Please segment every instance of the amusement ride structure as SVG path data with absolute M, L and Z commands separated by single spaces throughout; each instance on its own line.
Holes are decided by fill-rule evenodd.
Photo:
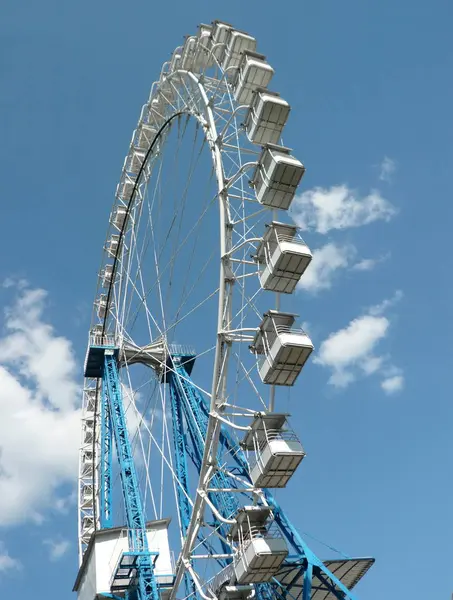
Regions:
M 354 598 L 351 590 L 371 566 L 373 559 L 338 559 L 322 562 L 309 548 L 276 499 L 274 489 L 288 486 L 306 454 L 284 411 L 278 409 L 280 394 L 294 384 L 314 348 L 308 335 L 295 325 L 297 315 L 281 310 L 285 295 L 292 294 L 313 256 L 287 214 L 305 168 L 280 141 L 290 110 L 288 102 L 268 88 L 274 73 L 251 35 L 218 21 L 202 26 L 166 62 L 143 107 L 124 162 L 105 243 L 85 365 L 79 483 L 79 571 L 74 588 L 80 600 L 122 599 L 133 600 L 252 600 L 326 600 Z

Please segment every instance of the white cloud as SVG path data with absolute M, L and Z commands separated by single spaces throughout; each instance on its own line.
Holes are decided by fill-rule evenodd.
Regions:
M 379 220 L 389 221 L 396 213 L 396 208 L 377 191 L 373 191 L 366 196 L 361 197 L 352 189 L 345 185 L 338 185 L 327 188 L 318 187 L 304 192 L 294 199 L 291 212 L 295 223 L 302 229 L 313 229 L 319 233 L 325 234 L 332 230 L 361 226 Z
M 61 539 L 57 540 L 48 539 L 43 541 L 44 545 L 48 546 L 49 550 L 49 557 L 52 562 L 58 561 L 60 559 L 66 554 L 69 549 L 71 545 L 69 541 Z
M 381 387 L 386 393 L 390 395 L 402 390 L 404 386 L 404 377 L 401 375 L 396 375 L 391 377 L 385 378 L 381 383 Z
M 328 382 L 337 387 L 345 387 L 357 378 L 352 369 L 357 366 L 366 372 L 368 360 L 376 360 L 372 353 L 379 341 L 386 336 L 389 325 L 388 319 L 384 317 L 376 317 L 369 315 L 364 315 L 353 320 L 344 328 L 332 334 L 325 340 L 321 344 L 319 352 L 315 362 L 331 369 L 332 374 Z
M 373 259 L 367 258 L 369 259 L 362 259 L 352 266 L 352 270 L 363 271 L 369 271 L 375 268 L 379 264 L 389 259 L 391 253 L 388 253 L 380 257 Z
M 329 243 L 313 252 L 313 258 L 307 270 L 302 277 L 298 285 L 298 289 L 303 289 L 315 293 L 321 290 L 329 289 L 337 270 L 347 268 L 355 254 L 356 251 L 354 247 L 350 245 L 340 246 L 333 243 Z
M 383 160 L 380 165 L 379 179 L 386 182 L 391 183 L 392 177 L 396 171 L 397 164 L 394 160 L 386 156 L 385 156 Z
M 6 310 L 6 328 L 10 333 L 0 341 L 0 364 L 6 364 L 17 368 L 20 374 L 29 381 L 34 383 L 41 398 L 46 398 L 53 408 L 65 410 L 72 408 L 79 386 L 75 379 L 75 363 L 70 342 L 65 338 L 56 336 L 51 325 L 42 322 L 42 315 L 47 294 L 44 290 L 37 289 L 23 291 L 13 307 Z
M 61 484 L 75 482 L 77 474 L 77 460 L 80 437 L 79 391 L 78 374 L 70 342 L 65 338 L 56 335 L 51 325 L 45 322 L 43 315 L 45 306 L 46 294 L 45 290 L 16 287 L 17 297 L 12 306 L 5 311 L 5 334 L 0 341 L 0 525 L 8 525 L 26 521 L 41 523 L 48 508 L 55 509 L 55 500 Z
M 363 371 L 366 375 L 370 375 L 379 371 L 382 367 L 384 363 L 385 357 L 381 356 L 368 356 L 366 360 L 361 362 L 360 366 Z
M 7 573 L 12 571 L 16 571 L 22 568 L 20 561 L 10 556 L 3 542 L 0 541 L 0 573 Z
M 355 318 L 345 327 L 331 334 L 321 343 L 319 351 L 314 362 L 330 369 L 331 373 L 328 383 L 336 387 L 344 388 L 361 376 L 368 376 L 374 374 L 380 374 L 384 376 L 384 380 L 381 384 L 382 388 L 388 393 L 401 389 L 403 381 L 395 380 L 396 376 L 402 378 L 402 372 L 391 364 L 391 358 L 377 353 L 378 345 L 385 339 L 389 332 L 390 322 L 388 318 L 382 314 L 383 310 L 394 304 L 394 299 L 384 301 L 380 304 L 381 312 L 372 314 L 370 309 L 367 314 Z
M 403 293 L 401 290 L 397 290 L 391 298 L 386 299 L 382 302 L 369 308 L 369 313 L 372 315 L 377 316 L 382 314 L 388 309 L 393 306 L 400 301 L 403 297 Z
M 24 279 L 16 278 L 12 277 L 8 277 L 3 281 L 2 286 L 3 288 L 7 289 L 13 287 L 15 287 L 19 289 L 23 289 L 27 287 L 27 281 Z

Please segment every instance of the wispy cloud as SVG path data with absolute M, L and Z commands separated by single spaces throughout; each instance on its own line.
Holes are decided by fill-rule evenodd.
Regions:
M 353 245 L 345 245 L 341 246 L 334 243 L 329 243 L 313 252 L 313 258 L 311 263 L 298 284 L 298 288 L 314 293 L 330 288 L 337 271 L 347 268 L 357 252 Z
M 404 295 L 401 290 L 396 290 L 392 297 L 385 299 L 380 303 L 376 305 L 371 306 L 369 309 L 369 313 L 376 316 L 381 315 L 387 310 L 392 307 L 396 304 L 401 301 Z
M 385 156 L 380 165 L 379 179 L 388 183 L 390 183 L 396 171 L 397 165 L 396 161 L 386 156 Z
M 73 509 L 73 507 L 77 505 L 77 492 L 75 489 L 69 494 L 64 496 L 56 497 L 54 503 L 54 507 L 57 512 L 63 514 L 68 514 L 69 511 Z
M 313 258 L 308 268 L 297 285 L 297 290 L 303 290 L 314 294 L 331 288 L 334 282 L 338 277 L 340 271 L 344 271 L 348 269 L 361 272 L 370 271 L 390 257 L 389 253 L 383 256 L 372 259 L 371 258 L 361 259 L 354 263 L 357 253 L 357 249 L 351 244 L 338 244 L 330 242 L 313 251 Z
M 292 217 L 297 225 L 304 230 L 311 229 L 321 234 L 325 234 L 332 230 L 338 230 L 365 225 L 378 220 L 389 221 L 397 212 L 394 206 L 376 190 L 367 195 L 362 197 L 354 190 L 345 185 L 338 185 L 327 188 L 318 187 L 304 192 L 294 199 L 291 210 Z
M 5 546 L 3 542 L 0 541 L 0 573 L 7 573 L 12 571 L 16 571 L 22 569 L 22 565 L 19 560 L 11 557 Z
M 60 559 L 66 554 L 69 549 L 71 545 L 68 540 L 60 539 L 52 540 L 54 539 L 47 539 L 43 540 L 43 544 L 48 547 L 49 551 L 49 557 L 52 562 L 58 561 Z
M 2 285 L 3 288 L 8 289 L 14 287 L 18 289 L 22 289 L 26 288 L 28 285 L 28 281 L 22 278 L 12 277 L 7 277 L 7 278 L 3 280 Z
M 396 375 L 389 377 L 385 378 L 381 383 L 381 387 L 386 393 L 390 395 L 402 390 L 404 386 L 405 381 L 403 375 Z
M 360 260 L 352 266 L 352 270 L 361 271 L 369 271 L 375 268 L 379 264 L 384 262 L 390 258 L 390 253 L 386 253 L 386 254 L 377 258 L 371 259 L 373 258 L 366 258 Z
M 381 313 L 395 303 L 395 297 L 401 297 L 399 292 L 391 299 L 385 300 L 379 305 L 380 311 L 372 313 L 370 308 L 366 314 L 351 320 L 347 326 L 329 335 L 321 344 L 318 354 L 314 360 L 315 363 L 327 368 L 332 372 L 327 383 L 339 388 L 344 388 L 360 377 L 378 374 L 383 377 L 381 386 L 386 393 L 392 393 L 402 389 L 404 382 L 402 371 L 393 366 L 390 357 L 378 352 L 378 345 L 387 337 L 390 327 L 390 319 Z

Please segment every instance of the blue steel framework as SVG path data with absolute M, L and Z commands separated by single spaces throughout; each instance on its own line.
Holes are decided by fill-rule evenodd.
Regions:
M 112 469 L 112 449 L 114 441 L 118 459 L 128 532 L 129 556 L 134 558 L 136 577 L 132 578 L 133 586 L 127 593 L 127 598 L 139 600 L 159 600 L 160 594 L 154 574 L 154 562 L 157 554 L 149 551 L 146 534 L 146 522 L 127 429 L 118 370 L 118 350 L 111 347 L 105 347 L 102 372 L 101 427 L 101 528 L 111 527 Z M 208 420 L 208 405 L 190 378 L 195 356 L 173 354 L 168 359 L 167 368 L 162 378 L 162 384 L 168 384 L 170 392 L 176 476 L 181 484 L 178 489 L 179 511 L 183 538 L 187 530 L 191 517 L 188 465 L 189 457 L 198 473 L 201 466 Z M 296 590 L 302 587 L 302 600 L 310 600 L 316 591 L 329 592 L 339 600 L 345 599 L 354 600 L 355 596 L 345 586 L 309 548 L 287 517 L 269 490 L 264 490 L 266 500 L 273 510 L 275 521 L 291 550 L 281 571 L 291 576 L 289 583 L 282 584 L 275 578 L 269 583 L 256 584 L 256 597 L 260 600 L 291 600 L 295 598 Z M 236 461 L 236 473 L 250 481 L 246 458 L 225 426 L 221 428 L 220 441 L 222 450 L 227 450 Z M 219 512 L 228 515 L 234 514 L 239 507 L 238 494 L 226 493 L 210 494 L 210 500 Z M 236 487 L 236 481 L 219 471 L 213 478 L 213 487 L 220 489 Z M 199 597 L 194 583 L 187 572 L 184 579 L 185 596 Z M 200 537 L 200 541 L 208 552 L 215 553 L 210 541 Z M 213 525 L 226 537 L 224 526 L 214 516 Z M 225 568 L 231 559 L 218 558 L 219 568 Z M 227 545 L 223 544 L 224 552 L 230 551 Z
M 159 594 L 154 573 L 154 566 L 148 546 L 146 530 L 146 524 L 134 462 L 133 455 L 128 433 L 122 398 L 121 387 L 118 374 L 117 353 L 114 349 L 106 348 L 104 354 L 104 360 L 102 394 L 103 417 L 101 431 L 101 438 L 104 442 L 101 447 L 101 480 L 106 487 L 102 488 L 102 498 L 108 499 L 102 505 L 101 523 L 110 523 L 111 513 L 111 460 L 112 436 L 114 439 L 119 465 L 128 534 L 129 550 L 129 555 L 134 558 L 137 569 L 137 576 L 134 580 L 134 590 L 130 590 L 129 594 L 135 591 L 138 600 L 159 600 Z
M 106 378 L 103 378 L 102 383 L 101 423 L 102 421 L 101 434 L 101 449 L 102 463 L 100 475 L 100 520 L 101 528 L 108 528 L 112 526 L 112 485 L 111 481 L 113 452 L 112 443 L 112 424 Z
M 256 586 L 257 596 L 262 600 L 269 596 L 283 600 L 292 598 L 291 587 L 302 573 L 303 579 L 303 600 L 310 600 L 313 586 L 313 574 L 315 573 L 324 590 L 332 593 L 340 600 L 347 598 L 352 600 L 356 598 L 310 549 L 286 516 L 276 500 L 269 491 L 265 489 L 265 496 L 274 513 L 276 522 L 283 536 L 293 550 L 287 561 L 286 568 L 294 571 L 294 582 L 283 587 L 276 579 L 270 584 L 260 584 Z M 190 357 L 173 355 L 173 368 L 168 377 L 171 392 L 174 433 L 175 439 L 179 439 L 184 433 L 181 419 L 174 419 L 176 411 L 183 412 L 189 433 L 196 423 L 201 436 L 189 435 L 195 447 L 198 439 L 202 445 L 206 434 L 208 415 L 208 407 L 204 399 L 192 382 L 185 366 L 189 360 L 194 360 L 195 356 Z M 237 446 L 226 427 L 222 426 L 220 443 L 231 455 L 237 463 L 238 473 L 244 478 L 249 479 L 247 462 L 243 453 Z M 233 515 L 238 504 L 232 494 L 227 493 L 223 495 L 225 514 Z M 185 449 L 175 443 L 175 453 L 180 455 L 176 465 L 188 464 Z M 234 488 L 236 484 L 233 479 L 229 481 L 217 482 L 214 487 Z M 209 498 L 214 505 L 219 501 L 219 493 Z M 183 473 L 178 471 L 176 476 L 183 478 L 187 483 L 187 471 Z M 194 464 L 198 471 L 200 464 L 197 460 Z M 201 445 L 195 455 L 202 454 Z M 216 527 L 223 529 L 218 521 Z

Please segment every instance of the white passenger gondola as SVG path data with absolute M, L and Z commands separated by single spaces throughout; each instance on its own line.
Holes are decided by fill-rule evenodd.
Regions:
M 117 234 L 112 234 L 108 240 L 107 240 L 105 248 L 107 253 L 110 257 L 114 257 L 116 256 L 119 244 L 119 237 L 121 237 Z
M 94 413 L 95 409 L 96 395 L 96 389 L 94 388 L 85 388 L 84 393 L 86 400 L 86 410 L 87 414 Z
M 81 456 L 81 468 L 83 477 L 88 477 L 92 476 L 93 472 L 93 454 L 91 449 L 83 449 Z
M 111 264 L 106 264 L 103 269 L 101 273 L 101 281 L 102 287 L 107 288 L 111 285 L 112 281 L 113 273 L 113 265 Z
M 194 60 L 194 71 L 203 71 L 212 65 L 213 61 L 211 52 L 212 42 L 211 36 L 212 30 L 212 25 L 201 24 L 198 26 L 197 43 Z
M 134 186 L 134 182 L 132 178 L 128 176 L 124 169 L 120 181 L 117 186 L 116 193 L 116 197 L 126 203 L 128 203 L 131 198 L 133 192 Z
M 166 107 L 165 102 L 160 93 L 155 93 L 151 99 L 148 105 L 148 123 L 152 126 L 159 128 L 165 123 L 165 111 Z
M 288 553 L 287 545 L 278 528 L 274 526 L 270 506 L 243 506 L 238 511 L 235 524 L 231 528 L 229 536 L 232 541 L 238 543 L 238 551 L 234 559 L 234 572 L 236 583 L 240 585 L 254 583 L 258 583 L 270 581 L 281 565 Z
M 218 593 L 218 600 L 246 600 L 252 597 L 254 593 L 254 587 L 251 583 L 246 585 L 227 585 L 222 587 Z
M 251 462 L 250 475 L 255 486 L 259 488 L 281 488 L 285 487 L 306 454 L 294 431 L 289 426 L 286 414 L 274 413 L 257 413 L 251 425 L 251 429 L 245 435 L 242 445 L 245 449 L 254 452 L 254 458 Z
M 257 88 L 266 88 L 272 78 L 274 71 L 272 67 L 265 61 L 264 55 L 247 50 L 242 53 L 242 54 L 235 80 L 233 86 L 235 90 L 234 94 L 235 98 L 240 105 L 250 105 L 254 93 Z
M 302 238 L 298 235 L 296 226 L 277 222 L 272 222 L 267 228 L 262 240 L 257 249 L 256 258 L 260 267 L 260 283 L 264 289 L 280 293 L 292 293 L 312 259 L 312 253 Z
M 181 68 L 181 59 L 183 48 L 182 46 L 175 48 L 170 61 L 170 65 L 169 72 L 173 73 Z
M 296 315 L 280 312 L 270 309 L 264 316 L 251 348 L 255 353 L 262 356 L 258 366 L 258 371 L 263 382 L 267 384 L 292 386 L 307 360 L 313 350 L 313 345 L 308 335 L 301 329 L 293 327 Z
M 138 175 L 142 167 L 144 160 L 146 156 L 146 152 L 143 150 L 138 150 L 132 146 L 126 159 L 125 169 L 127 173 L 134 175 Z
M 101 294 L 97 300 L 96 301 L 97 314 L 100 319 L 104 319 L 105 316 L 107 311 L 107 297 L 105 294 Z
M 231 29 L 226 40 L 225 54 L 223 55 L 222 67 L 226 74 L 230 78 L 235 76 L 235 68 L 238 67 L 241 60 L 241 54 L 245 51 L 250 51 L 254 52 L 256 49 L 256 39 L 248 34 L 239 30 Z
M 94 414 L 84 417 L 82 425 L 83 435 L 82 441 L 84 445 L 88 445 L 93 443 L 94 427 Z
M 153 125 L 149 125 L 141 121 L 136 131 L 135 142 L 135 146 L 138 150 L 147 151 L 150 147 L 158 131 L 157 127 Z
M 93 500 L 93 489 L 92 485 L 84 485 L 81 489 L 81 493 L 80 504 L 82 508 L 86 508 L 90 506 L 90 504 Z
M 290 111 L 290 107 L 288 103 L 280 97 L 277 93 L 266 90 L 257 90 L 254 94 L 245 124 L 247 136 L 253 143 L 262 145 L 270 143 L 277 144 L 280 139 Z
M 225 22 L 217 20 L 213 22 L 212 41 L 213 54 L 217 61 L 221 62 L 225 53 L 225 45 L 231 30 L 233 29 L 231 25 Z
M 257 199 L 262 204 L 273 208 L 285 210 L 289 208 L 294 197 L 298 186 L 305 172 L 305 167 L 301 162 L 290 154 L 290 149 L 273 144 L 266 144 L 263 149 L 253 176 L 253 182 Z
M 181 66 L 183 70 L 190 71 L 194 69 L 195 58 L 197 39 L 195 36 L 190 36 L 186 38 L 183 48 L 181 59 Z
M 126 219 L 127 213 L 127 208 L 121 205 L 117 205 L 114 210 L 111 216 L 111 223 L 120 230 L 122 229 Z

